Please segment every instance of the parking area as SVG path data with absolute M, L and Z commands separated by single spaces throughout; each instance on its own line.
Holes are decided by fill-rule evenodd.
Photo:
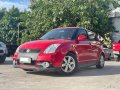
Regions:
M 105 68 L 101 69 L 97 69 L 94 67 L 92 67 L 81 69 L 73 75 L 71 76 L 61 76 L 56 73 L 48 72 L 26 72 L 21 69 L 17 68 L 13 68 L 12 63 L 12 58 L 10 57 L 8 58 L 7 58 L 5 63 L 1 65 L 0 66 L 0 90 L 120 90 L 120 62 L 112 61 L 106 61 L 106 65 Z

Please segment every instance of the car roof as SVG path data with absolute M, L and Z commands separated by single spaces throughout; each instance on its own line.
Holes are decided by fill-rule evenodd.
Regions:
M 87 31 L 93 32 L 93 31 L 80 27 L 58 27 L 60 28 L 55 28 L 52 30 L 59 29 L 85 29 Z
M 60 27 L 58 28 L 54 28 L 57 29 L 65 29 L 74 28 L 78 29 L 76 28 L 81 28 L 79 27 Z

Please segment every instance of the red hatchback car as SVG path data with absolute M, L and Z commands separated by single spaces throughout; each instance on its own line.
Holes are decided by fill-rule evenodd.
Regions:
M 65 74 L 70 74 L 77 70 L 79 66 L 82 67 L 96 65 L 97 68 L 103 68 L 104 66 L 104 60 L 105 60 L 104 56 L 104 52 L 99 41 L 96 40 L 99 40 L 95 38 L 95 33 L 92 32 L 92 31 L 77 27 L 68 27 L 64 28 L 60 28 L 54 29 L 50 31 L 41 37 L 40 40 L 38 40 L 27 42 L 19 46 L 16 51 L 13 57 L 13 62 L 15 67 L 18 67 L 23 69 L 24 70 L 34 70 L 38 71 L 49 70 L 58 70 L 60 73 Z

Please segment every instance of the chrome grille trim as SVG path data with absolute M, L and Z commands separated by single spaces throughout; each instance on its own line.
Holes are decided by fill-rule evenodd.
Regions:
M 22 53 L 40 53 L 41 49 L 20 49 L 19 52 Z

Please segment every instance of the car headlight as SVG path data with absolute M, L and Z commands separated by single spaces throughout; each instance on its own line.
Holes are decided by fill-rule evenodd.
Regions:
M 61 44 L 53 44 L 49 46 L 45 49 L 44 53 L 46 54 L 49 53 L 54 53 L 56 50 L 60 45 Z

